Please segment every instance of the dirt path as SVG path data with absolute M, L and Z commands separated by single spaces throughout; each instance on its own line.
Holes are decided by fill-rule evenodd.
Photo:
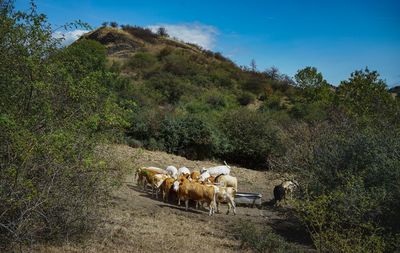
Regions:
M 110 147 L 110 151 L 115 155 L 115 159 L 129 160 L 129 158 L 135 157 L 131 172 L 127 176 L 123 186 L 113 194 L 111 204 L 103 209 L 108 213 L 106 219 L 94 235 L 81 245 L 46 246 L 37 248 L 42 252 L 151 252 L 171 250 L 175 252 L 198 252 L 202 251 L 215 252 L 245 252 L 249 250 L 241 248 L 240 241 L 235 238 L 235 229 L 240 222 L 250 222 L 263 226 L 268 225 L 273 227 L 278 233 L 283 234 L 288 240 L 304 243 L 304 233 L 296 230 L 297 226 L 287 216 L 285 209 L 257 208 L 238 207 L 236 215 L 225 215 L 227 208 L 224 204 L 220 213 L 209 218 L 207 210 L 200 210 L 190 209 L 187 213 L 183 206 L 179 206 L 154 199 L 149 192 L 144 192 L 136 186 L 134 179 L 134 169 L 140 166 L 157 166 L 163 168 L 169 165 L 173 165 L 177 167 L 185 166 L 193 170 L 216 165 L 219 163 L 208 161 L 191 161 L 181 157 L 159 152 L 147 151 L 131 148 L 127 146 L 119 145 Z M 273 186 L 281 182 L 275 173 L 255 171 L 232 166 L 232 175 L 238 177 L 238 187 L 240 191 L 259 192 L 263 194 L 263 201 L 270 200 Z

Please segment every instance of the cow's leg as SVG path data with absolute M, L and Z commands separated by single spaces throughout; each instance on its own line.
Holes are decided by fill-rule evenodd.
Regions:
M 189 201 L 189 199 L 185 200 L 185 210 L 188 211 Z
M 228 200 L 228 208 L 229 206 L 228 211 L 229 212 L 232 207 L 233 211 L 234 215 L 236 215 L 236 208 L 235 203 L 233 197 L 229 197 Z
M 211 202 L 212 203 L 208 203 L 209 207 L 209 216 L 210 216 L 215 212 L 214 208 L 215 208 L 213 203 Z
M 164 202 L 168 202 L 168 193 L 169 192 L 165 191 L 163 192 L 164 196 L 163 195 Z
M 236 214 L 236 206 L 233 198 L 232 196 L 231 203 L 233 207 L 233 212 L 235 216 Z
M 143 191 L 146 191 L 147 189 L 147 180 L 145 179 L 143 179 L 142 182 Z

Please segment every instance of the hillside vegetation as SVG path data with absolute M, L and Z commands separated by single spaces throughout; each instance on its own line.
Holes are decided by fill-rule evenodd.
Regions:
M 296 198 L 292 205 L 309 233 L 317 250 L 324 252 L 392 252 L 399 249 L 400 237 L 400 99 L 391 95 L 377 72 L 368 69 L 355 71 L 335 89 L 328 84 L 316 68 L 310 67 L 299 70 L 293 80 L 274 68 L 259 72 L 254 63 L 252 67 L 240 67 L 220 54 L 169 38 L 166 34 L 156 34 L 147 29 L 126 25 L 120 27 L 102 27 L 89 33 L 70 46 L 62 49 L 59 40 L 52 37 L 53 32 L 44 15 L 36 13 L 34 3 L 29 13 L 15 12 L 9 1 L 0 1 L 0 153 L 0 250 L 37 242 L 80 237 L 96 226 L 100 202 L 106 204 L 114 186 L 120 185 L 127 166 L 107 161 L 96 149 L 107 143 L 125 142 L 131 146 L 177 154 L 192 159 L 211 159 L 222 160 L 257 170 L 268 169 L 293 174 L 300 183 Z M 68 25 L 85 25 L 79 22 Z

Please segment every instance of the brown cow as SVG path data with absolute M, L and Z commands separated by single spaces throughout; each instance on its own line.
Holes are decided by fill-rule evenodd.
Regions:
M 137 168 L 135 175 L 136 180 L 138 185 L 142 185 L 145 189 L 145 185 L 144 183 L 145 175 L 148 171 L 149 172 L 156 174 L 168 174 L 165 170 L 155 167 L 142 167 L 138 169 Z
M 163 200 L 164 202 L 168 202 L 169 196 L 169 194 L 175 180 L 174 178 L 168 178 L 164 180 L 160 187 L 162 194 Z
M 195 181 L 198 181 L 200 176 L 200 172 L 198 171 L 193 171 L 190 176 L 191 179 Z
M 157 172 L 150 169 L 142 168 L 138 173 L 138 185 L 142 183 L 143 189 L 145 192 L 147 189 L 147 184 L 151 184 L 150 185 L 152 189 L 152 195 L 155 195 L 156 198 L 158 198 L 158 194 L 159 188 L 162 183 L 165 179 L 169 177 L 168 175 L 162 174 L 157 173 Z
M 195 182 L 190 182 L 187 178 L 183 178 L 180 180 L 174 182 L 174 190 L 177 191 L 178 199 L 185 201 L 186 210 L 188 210 L 189 200 L 200 201 L 207 203 L 209 207 L 209 215 L 211 216 L 215 211 L 216 203 L 216 199 L 218 191 L 218 187 L 203 185 L 199 183 Z

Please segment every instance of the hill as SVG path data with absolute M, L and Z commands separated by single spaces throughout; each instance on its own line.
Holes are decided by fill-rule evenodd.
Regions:
M 201 53 L 203 50 L 199 47 L 195 45 L 191 45 L 174 40 L 164 36 L 160 36 L 147 29 L 140 27 L 135 27 L 126 25 L 121 29 L 110 27 L 102 27 L 92 31 L 82 36 L 80 39 L 89 39 L 98 41 L 106 47 L 108 55 L 122 58 L 131 56 L 137 51 L 146 49 L 149 50 L 155 50 L 167 46 L 171 46 L 188 50 L 194 53 Z
M 131 126 L 127 132 L 132 145 L 153 149 L 161 150 L 197 159 L 210 158 L 216 157 L 244 164 L 249 160 L 246 155 L 238 156 L 236 150 L 227 150 L 228 144 L 224 142 L 225 137 L 220 134 L 221 130 L 219 126 L 223 117 L 235 117 L 226 114 L 235 110 L 246 109 L 254 112 L 262 110 L 267 111 L 271 108 L 287 113 L 294 109 L 296 89 L 291 83 L 290 79 L 275 70 L 261 72 L 244 67 L 239 67 L 231 61 L 220 54 L 203 49 L 198 46 L 182 42 L 163 36 L 158 35 L 147 29 L 125 25 L 121 29 L 109 27 L 102 27 L 83 36 L 76 44 L 86 40 L 93 40 L 98 42 L 106 48 L 109 68 L 120 76 L 120 83 L 118 92 L 120 99 L 136 105 Z M 247 163 L 247 165 L 265 167 L 265 159 L 260 157 L 253 157 L 254 164 Z

